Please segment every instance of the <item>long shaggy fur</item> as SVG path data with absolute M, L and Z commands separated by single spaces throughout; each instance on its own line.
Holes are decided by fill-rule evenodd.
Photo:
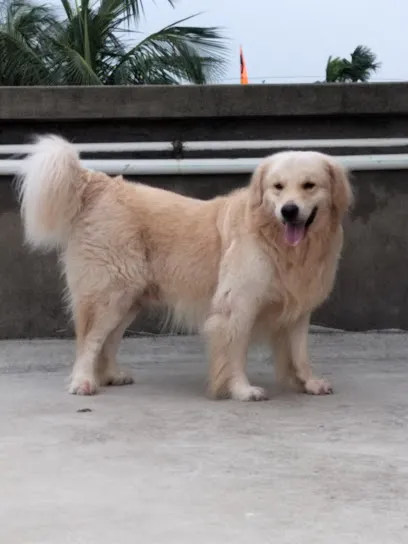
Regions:
M 17 180 L 19 196 L 21 203 L 21 211 L 28 243 L 35 248 L 42 247 L 48 249 L 66 245 L 71 227 L 72 222 L 80 209 L 81 205 L 82 174 L 78 155 L 74 147 L 64 140 L 55 136 L 50 135 L 36 140 L 33 153 L 22 162 L 20 174 Z
M 295 383 L 308 393 L 328 393 L 331 389 L 327 382 L 313 377 L 307 355 L 307 336 L 310 314 L 329 294 L 333 285 L 343 238 L 341 222 L 352 200 L 351 188 L 345 170 L 329 156 L 312 152 L 285 152 L 266 158 L 256 170 L 248 187 L 209 201 L 202 201 L 84 169 L 72 144 L 56 136 L 44 136 L 37 139 L 32 152 L 23 162 L 19 179 L 19 194 L 26 238 L 31 247 L 47 249 L 59 248 L 77 335 L 77 356 L 70 387 L 71 393 L 94 394 L 100 385 L 131 383 L 131 378 L 118 371 L 116 353 L 123 332 L 143 307 L 169 308 L 174 322 L 191 330 L 201 330 L 206 337 L 210 362 L 210 393 L 216 397 L 225 395 L 242 400 L 259 400 L 267 397 L 265 391 L 250 384 L 245 374 L 246 354 L 251 338 L 262 338 L 274 349 L 278 373 L 282 379 Z M 297 203 L 300 220 L 314 219 L 300 243 L 294 247 L 287 243 L 282 210 L 286 202 Z

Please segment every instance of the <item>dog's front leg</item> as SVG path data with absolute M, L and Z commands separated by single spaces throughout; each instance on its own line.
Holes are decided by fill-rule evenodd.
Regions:
M 298 390 L 304 391 L 303 385 L 300 381 L 297 376 L 296 370 L 293 364 L 292 359 L 291 346 L 289 340 L 288 330 L 285 327 L 274 332 L 271 338 L 271 347 L 274 354 L 274 364 L 277 381 L 285 387 L 294 387 Z
M 269 285 L 270 279 L 270 265 L 262 253 L 254 249 L 254 242 L 250 239 L 248 244 L 240 243 L 232 243 L 226 252 L 220 267 L 219 283 L 212 302 L 211 311 L 204 328 L 207 339 L 211 364 L 210 371 L 210 395 L 216 398 L 228 396 L 241 401 L 263 400 L 267 398 L 265 390 L 251 385 L 246 375 L 247 354 L 253 328 Z
M 254 311 L 250 311 L 251 304 L 241 297 L 233 302 L 229 300 L 216 304 L 211 315 L 204 326 L 208 342 L 210 361 L 210 395 L 214 398 L 230 397 L 237 400 L 246 401 L 267 400 L 266 391 L 262 388 L 251 385 L 246 375 L 247 354 L 254 321 Z M 228 293 L 226 299 L 230 299 L 231 293 Z M 252 309 L 256 306 L 253 302 Z
M 329 383 L 325 380 L 314 377 L 312 371 L 309 361 L 308 350 L 308 337 L 310 321 L 310 314 L 301 317 L 297 322 L 287 328 L 287 337 L 290 350 L 292 364 L 297 382 L 301 384 L 305 392 L 314 395 L 322 395 L 332 393 L 332 389 Z

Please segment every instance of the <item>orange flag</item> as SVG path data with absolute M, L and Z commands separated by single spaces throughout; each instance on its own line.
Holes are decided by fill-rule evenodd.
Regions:
M 248 84 L 248 77 L 247 70 L 244 58 L 242 47 L 240 47 L 240 83 L 243 84 Z

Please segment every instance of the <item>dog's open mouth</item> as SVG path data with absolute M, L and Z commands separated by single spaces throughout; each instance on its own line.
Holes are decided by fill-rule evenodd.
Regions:
M 286 243 L 293 247 L 297 246 L 304 238 L 306 234 L 308 229 L 313 222 L 316 216 L 317 212 L 317 206 L 312 211 L 309 217 L 306 222 L 294 221 L 296 222 L 285 222 L 284 227 L 284 236 Z

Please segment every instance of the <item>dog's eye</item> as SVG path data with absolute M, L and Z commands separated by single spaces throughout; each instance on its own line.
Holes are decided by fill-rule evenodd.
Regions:
M 311 182 L 305 182 L 302 187 L 306 190 L 310 190 L 314 188 L 315 187 L 315 183 Z
M 282 183 L 276 183 L 274 186 L 274 188 L 278 190 L 282 190 L 283 188 L 283 187 Z

